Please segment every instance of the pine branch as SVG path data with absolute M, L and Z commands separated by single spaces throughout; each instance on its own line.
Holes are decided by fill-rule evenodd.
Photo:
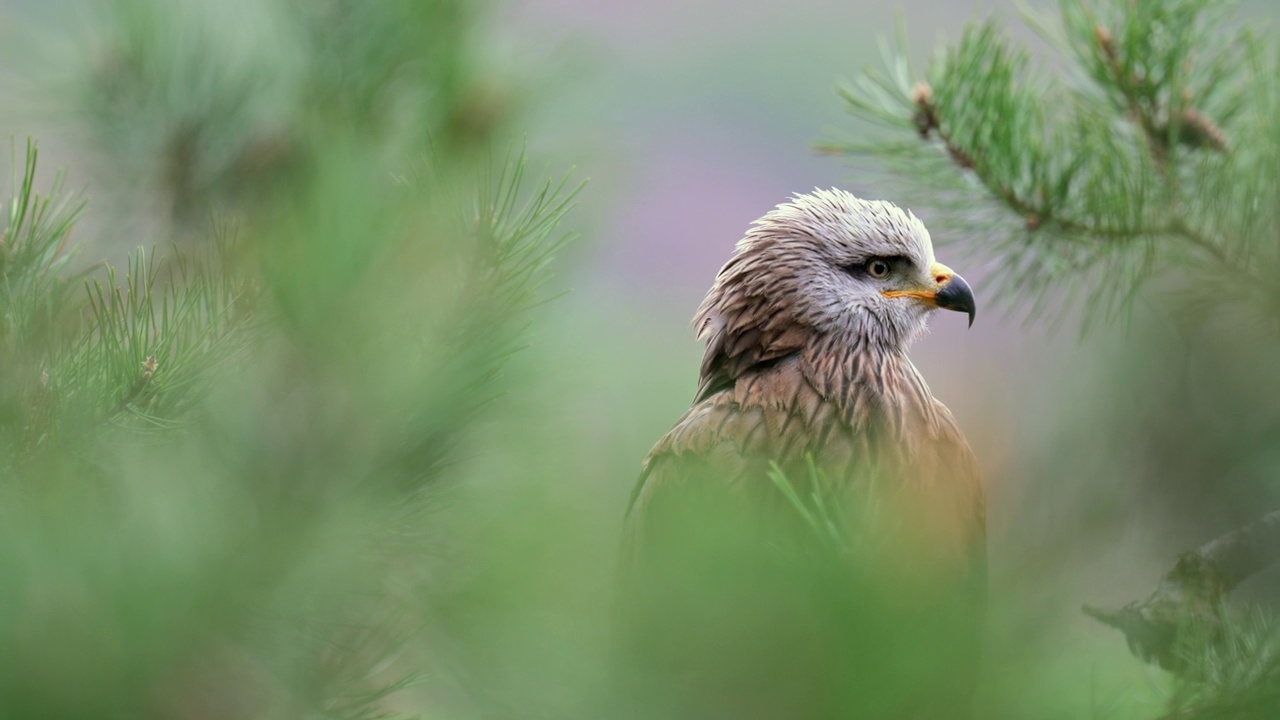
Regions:
M 824 150 L 880 158 L 901 176 L 912 178 L 900 189 L 921 204 L 950 212 L 948 222 L 959 228 L 973 220 L 977 199 L 1019 222 L 1003 236 L 985 229 L 973 237 L 1011 266 L 1038 273 L 1034 282 L 1008 282 L 1014 291 L 1042 295 L 1032 307 L 1044 308 L 1044 294 L 1094 278 L 1088 309 L 1122 307 L 1113 298 L 1130 299 L 1162 258 L 1186 255 L 1235 280 L 1236 290 L 1216 295 L 1214 302 L 1225 302 L 1266 285 L 1267 272 L 1250 260 L 1254 248 L 1265 248 L 1264 238 L 1235 237 L 1214 201 L 1234 179 L 1232 174 L 1189 169 L 1208 152 L 1221 156 L 1220 166 L 1254 161 L 1231 150 L 1226 129 L 1210 116 L 1237 117 L 1251 101 L 1262 110 L 1270 94 L 1258 90 L 1266 80 L 1265 64 L 1249 41 L 1191 58 L 1191 39 L 1203 36 L 1207 6 L 1182 0 L 1113 5 L 1107 13 L 1086 0 L 1061 0 L 1068 34 L 1059 44 L 1077 56 L 1094 85 L 1061 90 L 1030 67 L 1027 53 L 1013 49 L 992 23 L 973 27 L 930 69 L 928 81 L 910 78 L 902 58 L 887 54 L 888 72 L 868 71 L 858 88 L 840 91 L 857 117 L 891 129 L 910 127 L 926 149 L 937 148 L 963 182 L 950 183 L 899 141 L 823 145 Z M 1255 87 L 1228 81 L 1227 73 L 1247 68 Z M 1239 240 L 1240 252 L 1227 252 L 1227 243 Z M 1113 36 L 1111 23 L 1123 28 Z
M 987 170 L 987 166 L 974 159 L 981 156 L 981 149 L 963 148 L 948 130 L 944 128 L 932 99 L 932 89 L 925 83 L 919 83 L 913 94 L 913 101 L 918 109 L 913 120 L 921 137 L 927 140 L 935 132 L 958 169 L 973 172 L 981 184 L 1013 213 L 1023 218 L 1028 230 L 1035 231 L 1050 225 L 1064 233 L 1114 240 L 1134 239 L 1143 236 L 1161 234 L 1160 230 L 1137 228 L 1118 228 L 1101 226 L 1091 219 L 1070 216 L 1020 194 L 1000 176 Z
M 1168 135 L 1158 127 L 1154 117 L 1159 110 L 1143 102 L 1137 89 L 1144 80 L 1127 73 L 1117 53 L 1112 35 L 1105 27 L 1099 25 L 1095 28 L 1097 40 L 1110 75 L 1110 81 L 1119 91 L 1128 110 L 1130 120 L 1138 124 L 1145 136 L 1153 156 L 1162 173 L 1168 176 Z

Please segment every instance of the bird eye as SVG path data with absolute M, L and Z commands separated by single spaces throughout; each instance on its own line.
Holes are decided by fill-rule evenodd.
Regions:
M 889 274 L 891 269 L 889 263 L 884 260 L 878 259 L 873 259 L 867 263 L 866 268 L 867 273 L 873 278 L 878 279 L 885 279 Z

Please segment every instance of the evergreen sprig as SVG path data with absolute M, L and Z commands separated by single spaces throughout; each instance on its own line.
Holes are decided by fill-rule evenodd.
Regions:
M 200 250 L 176 250 L 169 259 L 160 258 L 140 248 L 129 258 L 125 278 L 118 278 L 114 267 L 107 266 L 105 279 L 92 279 L 85 284 L 90 321 L 80 342 L 70 345 L 54 364 L 59 370 L 54 387 L 88 387 L 107 391 L 94 402 L 102 419 L 114 421 L 125 415 L 158 427 L 172 426 L 203 397 L 202 389 L 220 365 L 247 351 L 254 306 L 250 284 L 227 270 L 221 257 L 205 258 Z
M 33 339 L 33 335 L 47 328 L 54 316 L 66 303 L 68 288 L 74 284 L 67 271 L 72 255 L 69 246 L 71 232 L 85 205 L 83 197 L 65 191 L 65 174 L 57 173 L 47 193 L 41 194 L 34 188 L 39 152 L 35 142 L 28 139 L 23 162 L 18 162 L 15 155 L 13 189 L 3 230 L 0 234 L 0 280 L 3 284 L 0 336 L 7 347 Z
M 827 143 L 826 150 L 878 160 L 895 192 L 943 216 L 943 226 L 959 230 L 980 255 L 1000 260 L 999 296 L 1032 316 L 1061 311 L 1080 299 L 1092 318 L 1117 316 L 1151 278 L 1183 262 L 1223 281 L 1214 303 L 1255 300 L 1268 270 L 1277 266 L 1276 205 L 1246 199 L 1275 196 L 1280 180 L 1275 166 L 1274 105 L 1278 82 L 1274 54 L 1247 30 L 1226 30 L 1226 3 L 1172 0 L 1138 3 L 1085 0 L 1063 0 L 1061 25 L 1030 14 L 1033 24 L 1075 63 L 1056 77 L 1036 67 L 1026 50 L 1015 47 L 994 21 L 970 26 L 957 44 L 941 52 L 926 74 L 916 76 L 903 56 L 885 45 L 885 70 L 869 69 L 856 84 L 841 91 L 853 115 L 882 130 L 869 141 Z M 1280 305 L 1271 301 L 1268 311 L 1280 318 Z

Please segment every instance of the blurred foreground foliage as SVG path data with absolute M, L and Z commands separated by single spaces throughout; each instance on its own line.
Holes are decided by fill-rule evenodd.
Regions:
M 37 181 L 35 148 L 20 156 L 0 256 L 0 715 L 7 717 L 319 718 L 428 717 L 666 717 L 673 687 L 610 664 L 617 529 L 640 451 L 672 417 L 662 389 L 621 380 L 665 377 L 652 349 L 672 342 L 634 307 L 591 300 L 539 317 L 540 354 L 518 363 L 576 186 L 532 178 L 510 144 L 525 68 L 495 61 L 484 49 L 485 4 L 465 1 L 115 0 L 94 5 L 57 102 L 107 181 L 86 198 Z M 1091 480 L 1136 488 L 1133 513 L 1156 497 L 1175 518 L 1207 513 L 1222 494 L 1236 503 L 1196 526 L 1209 536 L 1279 499 L 1274 360 L 1276 221 L 1275 47 L 1248 32 L 1228 43 L 1217 3 L 1067 2 L 1061 24 L 1042 22 L 1077 61 L 1066 83 L 1035 71 L 995 24 L 977 26 L 920 77 L 897 59 L 849 97 L 863 116 L 888 125 L 882 141 L 855 146 L 887 162 L 883 193 L 941 213 L 1001 266 L 1011 301 L 1069 314 L 1069 297 L 1087 297 L 1092 319 L 1114 317 L 1151 286 L 1172 312 L 1174 334 L 1143 326 L 1134 333 L 1167 363 L 1144 365 L 1128 346 L 1105 360 L 1111 372 L 1054 410 L 1071 429 L 1044 449 L 1031 492 Z M 874 636 L 849 636 L 857 614 L 900 622 L 911 610 L 829 570 L 848 539 L 826 536 L 818 548 L 771 548 L 769 535 L 710 512 L 700 527 L 743 565 L 708 568 L 694 555 L 675 597 L 691 599 L 677 629 L 724 641 L 719 651 L 686 662 L 748 669 L 760 682 L 734 689 L 747 717 L 779 717 L 786 707 L 867 718 L 866 697 L 925 699 L 937 688 L 874 687 L 882 668 L 947 664 L 946 656 L 920 657 Z M 1041 638 L 1044 604 L 995 591 L 992 630 L 1019 651 L 990 664 L 981 717 L 1146 717 L 1140 697 L 1113 714 L 1081 677 L 1080 664 L 1107 678 L 1140 672 L 1121 649 L 1101 659 Z M 1236 621 L 1226 640 L 1188 645 L 1205 670 L 1175 687 L 1169 708 L 1185 717 L 1262 717 L 1276 686 L 1269 616 Z M 87 265 L 70 236 L 117 201 L 163 243 L 138 250 L 117 269 Z M 828 667 L 826 649 L 857 641 L 859 679 L 821 698 L 786 695 Z M 741 570 L 775 558 L 784 584 L 737 593 Z M 821 533 L 829 506 L 775 481 L 784 499 Z M 777 657 L 770 638 L 814 637 L 807 657 Z M 1092 542 L 1074 519 L 1068 545 Z M 1035 563 L 1063 557 L 1060 538 Z
M 420 154 L 429 143 L 442 161 L 473 161 L 509 123 L 519 94 L 517 79 L 523 68 L 498 63 L 485 43 L 483 23 L 490 4 L 483 0 L 442 0 L 358 2 L 347 0 L 236 0 L 213 4 L 190 1 L 113 0 L 82 4 L 90 28 L 63 61 L 75 66 L 63 97 L 52 107 L 78 121 L 72 126 L 87 137 L 98 160 L 114 174 L 131 177 L 130 190 L 159 196 L 179 226 L 206 223 L 209 211 L 278 200 L 276 193 L 293 189 L 330 157 L 335 135 L 359 139 L 359 153 L 389 162 Z M 35 73 L 39 81 L 52 73 Z
M 207 247 L 161 255 L 140 248 L 123 271 L 68 273 L 69 234 L 83 205 L 58 193 L 40 196 L 33 188 L 37 153 L 32 145 L 5 226 L 0 454 L 5 480 L 0 496 L 0 570 L 7 582 L 0 599 L 0 700 L 6 716 L 369 717 L 387 712 L 383 697 L 417 676 L 387 666 L 422 623 L 421 591 L 442 543 L 424 520 L 437 506 L 472 420 L 500 391 L 503 365 L 518 345 L 520 318 L 534 302 L 550 256 L 564 238 L 557 226 L 574 193 L 562 183 L 530 187 L 521 158 L 511 157 L 505 171 L 444 191 L 436 177 L 397 181 L 347 158 L 316 177 L 305 203 L 217 236 Z
M 1000 302 L 1029 319 L 1083 317 L 1083 325 L 1145 316 L 1139 310 L 1155 307 L 1160 321 L 1134 323 L 1131 343 L 1110 357 L 1080 420 L 1107 429 L 1107 443 L 1086 450 L 1107 460 L 1096 465 L 1135 495 L 1134 518 L 1162 512 L 1185 530 L 1172 541 L 1191 547 L 1280 505 L 1280 389 L 1273 360 L 1280 351 L 1280 52 L 1273 33 L 1232 19 L 1236 3 L 1214 0 L 1059 0 L 1059 20 L 1025 7 L 1024 17 L 1063 57 L 1059 72 L 1051 72 L 1010 39 L 998 20 L 974 24 L 922 72 L 885 43 L 883 69 L 871 68 L 841 95 L 868 130 L 860 141 L 828 143 L 824 149 L 871 161 L 888 187 L 941 219 L 934 234 L 957 234 L 988 268 Z M 1123 626 L 1134 650 L 1178 671 L 1180 682 L 1166 702 L 1169 718 L 1263 718 L 1280 713 L 1280 655 L 1275 652 L 1274 596 L 1265 612 L 1224 609 L 1224 592 L 1280 558 L 1271 538 L 1244 552 L 1249 561 L 1225 571 L 1202 551 L 1184 557 L 1149 600 L 1126 607 Z M 1079 482 L 1084 469 L 1066 436 L 1050 451 L 1059 461 L 1041 463 L 1042 482 Z
M 408 703 L 393 696 L 421 680 L 430 662 L 409 656 L 428 617 L 425 595 L 449 546 L 430 519 L 441 506 L 478 417 L 504 390 L 503 375 L 566 234 L 558 227 L 578 188 L 566 180 L 534 180 L 504 129 L 510 117 L 471 71 L 482 56 L 475 2 L 317 2 L 217 3 L 123 0 L 96 5 L 78 83 L 61 87 L 90 153 L 105 160 L 106 196 L 159 197 L 159 234 L 176 242 L 137 249 L 121 268 L 86 263 L 70 238 L 89 207 L 59 179 L 39 188 L 36 145 L 19 156 L 0 241 L 0 572 L 0 715 L 6 717 L 389 718 Z M 155 211 L 145 200 L 128 206 L 142 216 Z

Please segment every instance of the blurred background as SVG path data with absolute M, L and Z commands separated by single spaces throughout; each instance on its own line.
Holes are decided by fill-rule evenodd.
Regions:
M 1051 69 L 1063 63 L 1022 21 L 1013 2 L 734 1 L 605 3 L 587 0 L 427 3 L 414 22 L 326 1 L 301 41 L 294 27 L 297 2 L 146 3 L 0 0 L 0 135 L 15 138 L 15 162 L 28 135 L 40 142 L 39 188 L 65 165 L 69 189 L 85 189 L 88 205 L 73 234 L 80 268 L 104 258 L 119 266 L 135 247 L 200 247 L 222 217 L 240 218 L 250 241 L 287 228 L 359 228 L 324 214 L 348 201 L 373 218 L 381 200 L 361 195 L 362 173 L 412 173 L 406 155 L 425 157 L 435 187 L 452 187 L 525 147 L 529 176 L 588 181 L 559 227 L 578 236 L 555 256 L 535 307 L 519 317 L 497 396 L 461 435 L 429 513 L 415 516 L 429 553 L 396 557 L 424 576 L 410 604 L 419 633 L 388 663 L 428 669 L 416 684 L 382 702 L 384 708 L 436 717 L 588 717 L 599 702 L 616 547 L 627 499 L 646 452 L 692 401 L 701 349 L 689 324 L 697 304 L 749 223 L 796 192 L 837 185 L 864 197 L 886 199 L 869 168 L 814 152 L 815 141 L 859 134 L 834 90 L 880 59 L 877 42 L 905 22 L 909 53 L 919 66 L 971 21 L 995 15 Z M 1272 342 L 1218 323 L 1230 341 L 1205 340 L 1157 292 L 1140 298 L 1126 318 L 1079 333 L 1079 315 L 1069 307 L 1056 323 L 1031 317 L 992 289 L 1004 268 L 969 239 L 933 222 L 930 207 L 911 207 L 931 229 L 939 258 L 965 276 L 978 294 L 979 315 L 971 331 L 960 317 L 939 317 L 911 354 L 936 396 L 952 409 L 982 464 L 988 482 L 993 614 L 984 717 L 1154 718 L 1172 684 L 1167 675 L 1133 660 L 1120 635 L 1082 616 L 1082 602 L 1117 605 L 1145 596 L 1178 554 L 1280 505 L 1280 388 Z M 342 275 L 360 243 L 334 240 L 289 249 L 285 262 L 319 253 L 317 275 L 278 280 L 280 305 L 311 303 L 311 284 Z M 243 393 L 270 427 L 273 404 L 250 383 L 211 402 L 221 411 Z M 1270 27 L 1280 12 L 1269 0 L 1242 1 L 1236 21 Z M 1245 595 L 1266 600 L 1274 577 L 1252 580 Z M 374 67 L 366 78 L 338 65 L 354 56 Z M 344 329 L 329 327 L 320 345 L 354 341 Z M 415 259 L 434 269 L 457 259 L 448 252 Z M 299 482 L 326 467 L 292 465 Z M 332 169 L 332 186 L 299 179 Z M 184 708 L 181 717 L 239 716 Z M 380 61 L 416 72 L 377 74 Z M 434 209 L 408 225 L 435 227 Z M 417 207 L 415 198 L 398 198 L 389 208 Z M 302 402 L 284 423 L 309 414 Z M 1052 14 L 1055 3 L 1027 2 Z

